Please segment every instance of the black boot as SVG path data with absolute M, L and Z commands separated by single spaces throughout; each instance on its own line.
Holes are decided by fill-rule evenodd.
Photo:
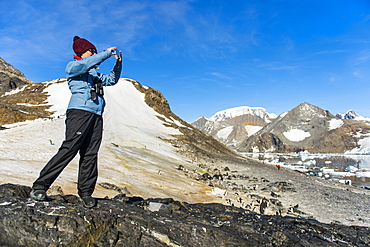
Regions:
M 42 190 L 38 190 L 32 189 L 30 193 L 30 197 L 35 200 L 38 201 L 45 201 L 47 200 L 46 191 Z
M 96 206 L 97 202 L 96 201 L 93 197 L 89 196 L 83 196 L 85 197 L 81 197 L 81 199 L 83 203 L 84 207 L 88 208 L 92 208 L 92 207 Z

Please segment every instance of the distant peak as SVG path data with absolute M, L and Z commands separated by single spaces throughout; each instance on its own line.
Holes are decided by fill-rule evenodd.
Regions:
M 341 113 L 336 114 L 336 118 L 337 117 L 341 119 L 347 119 L 360 120 L 364 120 L 368 118 L 362 116 L 358 114 L 353 110 L 350 110 L 348 111 L 344 114 L 339 114 Z
M 240 107 L 236 107 L 223 110 L 216 113 L 208 120 L 213 121 L 225 121 L 233 118 L 238 116 L 247 115 L 247 114 L 259 116 L 263 119 L 267 120 L 268 119 L 276 118 L 278 116 L 275 114 L 271 113 L 267 113 L 266 109 L 262 107 L 261 107 L 260 107 L 238 106 Z
M 302 103 L 288 112 L 289 115 L 293 114 L 300 117 L 306 117 L 308 118 L 320 116 L 318 117 L 330 117 L 330 116 L 334 117 L 330 112 L 319 107 L 306 102 L 304 102 Z
M 202 120 L 207 120 L 209 119 L 203 116 L 201 116 L 195 121 Z

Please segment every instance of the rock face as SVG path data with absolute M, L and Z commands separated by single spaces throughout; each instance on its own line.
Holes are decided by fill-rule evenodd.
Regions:
M 370 132 L 370 126 L 365 122 L 343 119 L 339 119 L 328 112 L 316 106 L 307 103 L 303 103 L 298 106 L 287 113 L 280 116 L 251 137 L 246 140 L 237 147 L 238 151 L 257 152 L 280 152 L 282 153 L 307 151 L 311 153 L 343 153 L 358 147 L 358 141 Z
M 7 91 L 11 89 L 13 89 L 26 84 L 31 82 L 27 79 L 26 79 L 23 73 L 16 69 L 11 65 L 1 58 L 0 59 L 0 95 Z
M 219 204 L 191 204 L 175 201 L 169 198 L 163 199 L 145 199 L 120 194 L 112 199 L 99 199 L 97 207 L 90 209 L 85 209 L 77 197 L 72 195 L 59 195 L 51 196 L 50 200 L 45 202 L 35 202 L 28 198 L 29 187 L 3 183 L 0 187 L 0 246 L 7 246 L 338 246 L 366 246 L 370 241 L 370 228 L 353 226 L 345 226 L 334 224 L 323 224 L 316 221 L 299 218 L 262 215 L 238 208 Z
M 0 119 L 0 125 L 7 124 L 29 120 L 33 120 L 39 118 L 47 117 L 51 114 L 45 111 L 49 106 L 46 105 L 47 94 L 43 90 L 45 89 L 45 85 L 33 83 L 25 78 L 24 74 L 2 59 L 0 58 Z M 27 87 L 23 91 L 2 95 L 8 91 L 23 86 Z
M 24 85 L 24 89 L 10 94 L 4 95 L 0 97 L 0 125 L 9 124 L 18 122 L 22 122 L 28 120 L 34 120 L 38 118 L 47 118 L 53 113 L 47 110 L 51 107 L 46 102 L 48 95 L 44 91 L 47 85 L 48 84 L 34 83 L 29 83 Z

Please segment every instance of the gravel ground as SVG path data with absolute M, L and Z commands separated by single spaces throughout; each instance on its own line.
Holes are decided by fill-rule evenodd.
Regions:
M 247 182 L 240 178 L 237 184 L 258 187 L 254 189 L 257 194 L 268 199 L 275 197 L 283 204 L 284 208 L 294 208 L 298 215 L 312 218 L 325 223 L 337 223 L 347 225 L 370 226 L 370 191 L 366 189 L 356 187 L 305 175 L 295 171 L 283 168 L 279 169 L 272 165 L 262 163 L 254 160 L 250 160 L 244 164 L 228 164 L 231 170 L 235 169 L 240 174 L 255 178 L 251 184 L 251 179 Z M 250 194 L 250 190 L 246 190 L 244 195 Z M 278 185 L 284 184 L 286 188 L 279 186 Z

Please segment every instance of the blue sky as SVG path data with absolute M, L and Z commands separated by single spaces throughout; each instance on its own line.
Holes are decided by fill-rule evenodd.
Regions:
M 117 45 L 124 55 L 124 67 L 121 76 L 137 80 L 142 84 L 155 88 L 162 92 L 169 102 L 174 113 L 190 123 L 200 116 L 210 117 L 219 110 L 240 106 L 257 106 L 266 108 L 268 112 L 279 114 L 289 110 L 304 102 L 316 105 L 334 114 L 343 113 L 351 109 L 364 116 L 370 117 L 370 0 L 203 0 L 145 1 L 107 0 L 103 1 L 83 0 L 76 1 L 18 0 L 0 0 L 0 56 L 25 74 L 28 79 L 38 82 L 65 77 L 64 67 L 72 58 L 73 52 L 71 48 L 73 36 L 77 35 L 91 41 L 100 50 Z M 114 62 L 113 57 L 101 66 L 101 72 L 109 72 Z

